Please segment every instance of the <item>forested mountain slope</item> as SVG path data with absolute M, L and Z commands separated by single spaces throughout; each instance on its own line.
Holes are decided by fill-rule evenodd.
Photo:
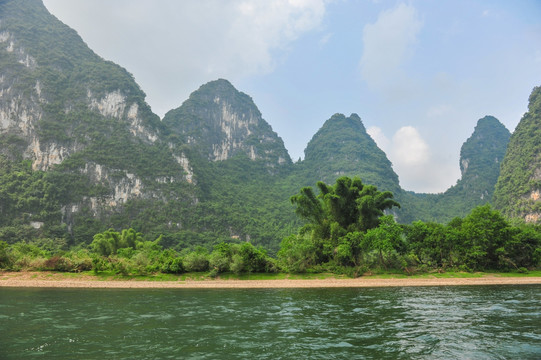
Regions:
M 408 222 L 420 219 L 426 221 L 446 222 L 457 216 L 465 216 L 476 206 L 491 202 L 495 187 L 500 171 L 500 166 L 505 154 L 510 135 L 509 131 L 497 118 L 490 116 L 486 116 L 478 121 L 473 133 L 461 147 L 460 160 L 461 177 L 456 184 L 441 194 L 404 194 L 401 200 L 411 205 L 412 209 L 400 213 L 407 215 Z
M 359 176 L 366 183 L 375 185 L 382 189 L 395 192 L 400 191 L 398 177 L 392 168 L 392 164 L 384 153 L 366 131 L 360 117 L 356 114 L 352 114 L 348 117 L 342 114 L 336 114 L 329 118 L 312 138 L 305 149 L 305 159 L 299 163 L 296 170 L 307 183 L 314 185 L 316 181 L 323 181 L 327 183 L 333 183 L 339 176 Z
M 179 108 L 170 112 L 162 122 L 145 101 L 145 96 L 128 71 L 94 54 L 75 32 L 50 15 L 40 0 L 0 1 L 0 156 L 1 240 L 14 241 L 41 238 L 62 238 L 73 244 L 90 243 L 94 234 L 110 227 L 119 228 L 132 227 L 154 238 L 163 233 L 163 245 L 180 246 L 212 243 L 233 238 L 278 244 L 280 236 L 276 229 L 286 229 L 288 220 L 296 221 L 290 212 L 287 194 L 280 194 L 283 201 L 278 201 L 272 186 L 274 177 L 291 167 L 291 161 L 282 141 L 264 120 L 249 96 L 239 92 L 226 80 L 219 80 L 202 86 Z M 287 209 L 272 210 L 285 204 Z
M 289 192 L 284 190 L 276 183 L 292 172 L 292 163 L 282 140 L 262 117 L 260 112 L 249 96 L 239 91 L 227 80 L 220 79 L 205 84 L 191 94 L 189 98 L 178 108 L 170 111 L 164 116 L 163 123 L 169 131 L 169 139 L 179 144 L 185 153 L 189 155 L 195 177 L 195 182 L 200 194 L 199 201 L 195 209 L 197 216 L 191 221 L 194 233 L 200 243 L 213 243 L 218 238 L 253 242 L 277 251 L 280 239 L 292 230 L 292 224 L 297 222 L 289 203 Z
M 473 133 L 462 146 L 460 154 L 460 162 L 461 178 L 455 185 L 444 193 L 450 195 L 461 193 L 463 198 L 468 197 L 481 200 L 490 201 L 496 183 L 498 178 L 500 165 L 505 155 L 509 139 L 511 135 L 508 129 L 497 119 L 491 116 L 486 116 L 478 121 Z M 477 202 L 474 206 L 479 205 Z
M 164 127 L 145 101 L 145 95 L 128 72 L 119 66 L 104 60 L 90 50 L 75 32 L 52 16 L 39 0 L 0 1 L 0 152 L 5 159 L 16 163 L 15 167 L 26 173 L 30 171 L 47 173 L 27 175 L 31 178 L 40 178 L 31 185 L 42 189 L 33 196 L 46 204 L 46 209 L 17 204 L 8 212 L 2 212 L 4 225 L 32 226 L 37 232 L 34 236 L 60 236 L 61 232 L 55 225 L 63 224 L 64 230 L 73 235 L 75 241 L 89 241 L 94 232 L 111 223 L 110 218 L 132 199 L 145 200 L 162 197 L 168 193 L 168 184 L 178 183 L 184 198 L 193 197 L 193 191 L 185 180 L 186 176 L 180 153 L 173 157 L 173 151 L 158 141 Z M 21 194 L 7 189 L 3 194 L 9 201 L 17 203 Z M 54 228 L 55 234 L 48 234 Z M 29 201 L 34 199 L 30 193 Z
M 541 93 L 541 87 L 535 87 L 529 98 L 528 112 L 525 113 L 511 137 L 507 151 L 502 164 L 500 176 L 497 183 L 494 198 L 494 205 L 510 218 L 521 218 L 529 222 L 540 223 L 541 219 Z
M 93 235 L 109 228 L 122 229 L 131 227 L 152 239 L 162 235 L 162 245 L 180 248 L 204 245 L 208 247 L 222 241 L 249 241 L 275 251 L 284 237 L 295 232 L 300 223 L 289 200 L 302 186 L 315 186 L 317 180 L 332 184 L 340 176 L 360 177 L 365 184 L 373 184 L 383 191 L 392 191 L 402 208 L 393 212 L 401 222 L 410 222 L 417 219 L 443 221 L 466 214 L 474 205 L 489 201 L 509 132 L 495 119 L 490 117 L 480 120 L 471 138 L 464 144 L 461 156 L 463 178 L 444 194 L 417 194 L 403 191 L 387 157 L 368 134 L 359 116 L 336 114 L 326 121 L 307 146 L 304 160 L 293 164 L 282 141 L 265 120 L 251 97 L 235 89 L 229 81 L 221 79 L 204 84 L 177 108 L 168 112 L 162 120 L 152 112 L 141 89 L 125 69 L 96 55 L 74 31 L 50 15 L 40 0 L 0 0 L 0 239 L 8 242 L 42 240 L 64 241 L 71 245 L 91 243 Z

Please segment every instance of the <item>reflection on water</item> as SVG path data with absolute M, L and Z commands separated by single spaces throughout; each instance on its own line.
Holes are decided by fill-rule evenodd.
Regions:
M 72 289 L 0 289 L 0 359 L 173 359 L 180 358 L 217 359 L 232 358 L 285 359 L 298 358 L 321 359 L 541 359 L 541 286 L 430 287 L 339 289 L 279 289 L 199 290 L 177 289 L 150 290 Z

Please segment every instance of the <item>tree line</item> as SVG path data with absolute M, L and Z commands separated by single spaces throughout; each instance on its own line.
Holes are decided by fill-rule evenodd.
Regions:
M 509 221 L 489 205 L 478 206 L 463 218 L 456 218 L 445 224 L 417 221 L 407 225 L 398 224 L 392 214 L 393 209 L 400 206 L 393 198 L 393 193 L 378 191 L 375 186 L 363 184 L 359 178 L 340 177 L 333 186 L 318 181 L 318 194 L 309 186 L 290 198 L 297 215 L 306 222 L 297 232 L 283 239 L 276 257 L 271 257 L 264 248 L 255 246 L 248 242 L 220 242 L 211 249 L 200 246 L 180 250 L 163 247 L 161 236 L 151 242 L 132 228 L 119 231 L 112 229 L 94 235 L 92 243 L 68 249 L 63 239 L 50 239 L 33 242 L 19 242 L 11 244 L 0 240 L 0 268 L 7 270 L 46 270 L 75 272 L 86 271 L 108 271 L 124 275 L 135 274 L 206 272 L 212 277 L 229 272 L 237 274 L 256 272 L 331 272 L 356 276 L 375 271 L 390 271 L 411 274 L 421 272 L 454 270 L 463 271 L 525 271 L 538 268 L 541 262 L 541 226 Z

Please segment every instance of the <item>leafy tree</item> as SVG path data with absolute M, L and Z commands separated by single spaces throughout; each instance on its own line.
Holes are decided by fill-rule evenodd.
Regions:
M 397 224 L 392 215 L 382 216 L 380 225 L 367 231 L 363 240 L 365 248 L 369 248 L 374 249 L 378 253 L 380 265 L 386 269 L 388 268 L 388 264 L 385 258 L 392 252 L 400 249 L 402 238 L 402 230 L 398 224 Z
M 137 244 L 142 243 L 142 234 L 137 232 L 131 228 L 127 230 L 125 228 L 121 233 L 117 232 L 113 229 L 110 229 L 104 232 L 95 235 L 90 246 L 95 253 L 104 256 L 115 255 L 119 249 L 128 248 L 136 249 Z
M 343 266 L 356 266 L 360 265 L 361 257 L 361 244 L 364 234 L 360 232 L 356 231 L 348 233 L 340 239 L 340 243 L 335 250 L 334 259 L 338 265 Z
M 198 246 L 195 251 L 191 252 L 184 256 L 183 263 L 185 269 L 189 272 L 194 272 L 207 271 L 209 268 L 209 263 L 208 256 L 209 258 L 208 250 L 202 246 Z
M 214 246 L 214 250 L 209 257 L 209 265 L 210 269 L 215 270 L 217 273 L 229 271 L 230 269 L 230 265 L 233 252 L 231 244 L 222 242 Z
M 436 223 L 430 222 L 426 223 L 421 221 L 415 221 L 410 226 L 406 227 L 407 231 L 407 238 L 409 249 L 416 256 L 420 263 L 428 266 L 435 267 L 453 266 L 454 247 L 456 243 L 453 239 L 456 239 L 452 235 L 453 231 L 451 227 Z
M 315 195 L 311 187 L 303 187 L 298 194 L 291 197 L 291 202 L 296 205 L 295 213 L 308 222 L 305 226 L 301 228 L 298 235 L 284 239 L 279 255 L 286 265 L 297 270 L 302 270 L 312 263 L 319 264 L 333 261 L 339 265 L 347 265 L 358 264 L 359 260 L 361 238 L 363 233 L 378 226 L 385 210 L 400 206 L 393 198 L 392 192 L 379 192 L 375 186 L 363 184 L 359 178 L 340 177 L 334 185 L 328 185 L 322 182 L 318 182 L 319 194 Z
M 8 268 L 11 264 L 7 249 L 8 249 L 8 244 L 4 241 L 0 240 L 0 269 Z
M 509 237 L 503 247 L 497 249 L 499 260 L 502 267 L 516 269 L 531 267 L 538 267 L 541 261 L 541 227 L 530 224 L 523 224 L 511 228 Z
M 242 244 L 241 243 L 238 253 L 241 257 L 244 265 L 244 271 L 251 272 L 263 272 L 266 270 L 267 262 L 266 255 L 265 251 L 261 248 L 256 248 L 250 243 L 246 242 Z
M 390 191 L 380 192 L 374 185 L 364 185 L 359 178 L 342 177 L 337 179 L 335 185 L 328 185 L 322 182 L 316 183 L 321 193 L 316 196 L 310 187 L 301 188 L 300 193 L 291 197 L 291 202 L 296 205 L 296 213 L 309 222 L 309 226 L 314 228 L 323 236 L 331 234 L 331 224 L 336 223 L 347 232 L 356 231 L 364 232 L 379 225 L 379 217 L 383 216 L 385 210 L 400 206 L 394 199 Z
M 166 259 L 163 263 L 161 270 L 163 273 L 167 273 L 178 274 L 183 273 L 185 270 L 183 265 L 182 258 L 178 257 L 173 257 Z
M 245 264 L 243 259 L 241 255 L 239 254 L 234 254 L 232 257 L 231 266 L 230 264 L 231 271 L 235 273 L 235 274 L 239 274 L 245 271 Z
M 313 266 L 317 264 L 317 254 L 316 256 L 317 249 L 311 237 L 306 233 L 304 234 L 293 234 L 283 239 L 281 243 L 280 249 L 278 252 L 278 258 L 284 266 L 287 271 L 294 272 L 304 272 Z
M 463 239 L 462 248 L 463 255 L 467 266 L 474 269 L 493 269 L 498 268 L 499 261 L 498 254 L 502 250 L 496 251 L 505 245 L 509 239 L 511 227 L 498 211 L 493 210 L 491 206 L 489 204 L 477 207 L 462 221 L 461 231 Z

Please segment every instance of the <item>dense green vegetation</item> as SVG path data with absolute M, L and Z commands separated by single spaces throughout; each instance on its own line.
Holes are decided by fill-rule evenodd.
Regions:
M 272 263 L 293 271 L 329 268 L 396 267 L 395 257 L 414 264 L 412 250 L 407 240 L 408 224 L 422 219 L 430 229 L 443 226 L 457 216 L 466 217 L 474 207 L 490 201 L 509 132 L 493 117 L 482 118 L 461 151 L 462 179 L 444 194 L 416 194 L 402 190 L 389 160 L 368 134 L 359 116 L 336 114 L 326 121 L 307 146 L 304 160 L 292 164 L 281 139 L 264 119 L 251 98 L 222 79 L 201 86 L 182 106 L 167 113 L 162 122 L 145 101 L 145 94 L 125 69 L 101 58 L 85 45 L 77 33 L 50 15 L 39 0 L 0 1 L 0 29 L 13 45 L 0 47 L 1 91 L 0 108 L 9 110 L 9 125 L 0 131 L 0 238 L 10 255 L 10 268 L 26 268 L 18 263 L 21 252 L 15 247 L 36 246 L 30 253 L 45 258 L 52 256 L 95 256 L 97 250 L 93 246 L 96 234 L 120 233 L 127 228 L 146 236 L 137 238 L 136 244 L 161 239 L 153 247 L 157 253 L 168 252 L 183 259 L 185 255 L 199 249 L 196 258 L 210 257 L 215 246 L 231 243 L 233 255 L 246 243 L 263 248 L 272 256 L 281 255 Z M 372 198 L 381 193 L 356 179 L 350 185 L 327 186 L 343 176 L 358 177 L 382 190 L 381 195 L 391 191 L 400 207 L 381 207 L 371 220 L 363 214 L 361 223 L 354 195 L 347 216 L 337 213 L 332 199 L 346 196 L 339 187 L 374 191 Z M 521 181 L 506 175 L 500 186 L 502 192 L 497 201 L 498 210 L 511 201 L 502 194 L 515 189 L 523 197 L 540 188 L 535 169 L 525 165 L 538 163 L 538 151 L 515 150 L 515 144 L 506 157 L 519 159 L 521 166 L 508 167 Z M 321 223 L 316 226 L 310 217 L 294 215 L 310 195 L 321 208 Z M 533 134 L 525 144 L 532 150 L 539 141 L 538 122 L 524 120 L 517 134 Z M 525 119 L 539 119 L 539 89 L 531 97 L 531 109 Z M 63 158 L 40 168 L 40 155 Z M 529 201 L 519 206 L 535 214 L 540 205 Z M 319 182 L 320 194 L 298 189 Z M 123 251 L 100 255 L 108 259 L 121 256 Z M 463 261 L 452 261 L 449 266 L 470 265 Z M 135 253 L 144 250 L 132 244 Z M 129 112 L 132 107 L 137 109 L 137 115 Z M 62 150 L 50 155 L 49 149 Z M 513 186 L 524 181 L 530 185 Z M 113 94 L 116 100 L 106 101 Z
M 495 189 L 494 202 L 495 207 L 499 209 L 508 217 L 529 218 L 530 221 L 539 222 L 541 218 L 541 203 L 539 195 L 541 191 L 541 168 L 540 164 L 541 154 L 541 87 L 535 87 L 530 96 L 528 111 L 522 118 L 511 137 L 507 151 L 501 169 L 501 174 Z
M 163 249 L 161 236 L 153 241 L 144 240 L 143 235 L 130 228 L 121 232 L 117 232 L 111 229 L 95 235 L 91 244 L 69 250 L 65 243 L 50 240 L 46 242 L 19 242 L 9 245 L 5 241 L 0 241 L 0 269 L 17 271 L 24 270 L 44 270 L 68 272 L 77 272 L 93 270 L 96 274 L 102 271 L 112 271 L 121 275 L 136 274 L 143 275 L 157 272 L 178 274 L 186 272 L 195 272 L 210 271 L 211 277 L 223 272 L 231 272 L 237 274 L 248 272 L 276 272 L 278 268 L 273 259 L 267 256 L 264 249 L 255 247 L 250 243 L 221 243 L 215 246 L 212 252 L 203 247 L 197 247 L 192 251 L 186 249 L 179 252 L 173 249 Z
M 290 199 L 296 206 L 296 213 L 308 222 L 296 233 L 284 238 L 276 259 L 269 256 L 263 248 L 256 248 L 249 242 L 222 242 L 215 245 L 211 251 L 204 247 L 178 250 L 162 247 L 162 236 L 150 242 L 132 228 L 118 232 L 112 229 L 96 234 L 89 245 L 69 249 L 64 241 L 54 240 L 29 241 L 10 244 L 0 240 L 0 268 L 10 270 L 95 271 L 113 271 L 121 275 L 158 273 L 208 272 L 212 277 L 229 272 L 237 274 L 248 272 L 331 272 L 356 276 L 370 271 L 381 270 L 402 272 L 410 275 L 418 272 L 454 270 L 469 271 L 484 271 L 489 270 L 526 272 L 541 266 L 541 226 L 523 223 L 512 225 L 489 205 L 479 206 L 464 218 L 455 218 L 446 225 L 416 221 L 409 225 L 398 225 L 392 215 L 384 215 L 384 211 L 398 205 L 390 192 L 379 192 L 375 186 L 363 184 L 360 179 L 341 177 L 333 186 L 318 182 L 319 194 L 315 194 L 311 188 L 305 187 Z
M 365 181 L 388 191 L 396 192 L 400 189 L 397 175 L 393 170 L 391 164 L 386 155 L 376 144 L 374 140 L 369 136 L 358 114 L 352 114 L 348 117 L 341 114 L 335 114 L 327 120 L 309 142 L 305 150 L 305 159 L 298 164 L 296 186 L 300 184 L 306 186 L 310 185 L 317 181 L 323 181 L 329 183 L 333 182 L 341 176 L 360 176 Z
M 319 182 L 320 194 L 317 198 L 309 188 L 302 189 L 300 194 L 293 197 L 292 201 L 297 204 L 297 213 L 310 221 L 297 234 L 284 239 L 279 255 L 282 264 L 290 271 L 304 271 L 311 268 L 342 269 L 349 271 L 363 272 L 373 268 L 398 269 L 408 272 L 417 270 L 460 268 L 465 270 L 516 269 L 538 266 L 541 259 L 541 227 L 532 225 L 511 226 L 499 213 L 488 205 L 477 207 L 464 218 L 455 218 L 446 225 L 429 222 L 416 221 L 409 225 L 399 225 L 391 215 L 383 215 L 383 211 L 397 205 L 389 192 L 379 192 L 372 186 L 363 186 L 359 179 L 339 178 L 333 188 Z M 370 189 L 368 197 L 363 196 L 366 188 Z
M 317 183 L 320 193 L 316 196 L 310 187 L 302 188 L 299 194 L 291 197 L 292 203 L 296 204 L 296 213 L 308 222 L 302 227 L 297 235 L 291 235 L 282 241 L 279 257 L 292 271 L 303 271 L 312 266 L 332 262 L 338 265 L 358 265 L 357 259 L 360 249 L 360 239 L 363 233 L 378 226 L 384 210 L 400 205 L 393 200 L 391 192 L 379 192 L 375 186 L 365 185 L 357 178 L 340 177 L 334 186 L 329 186 L 322 182 Z
M 460 167 L 462 176 L 455 185 L 446 191 L 438 201 L 452 216 L 464 216 L 476 206 L 491 202 L 494 189 L 500 173 L 500 165 L 504 158 L 511 133 L 501 122 L 492 116 L 487 116 L 479 120 L 471 137 L 463 144 L 460 154 Z
M 61 214 L 58 199 L 58 189 L 52 185 L 49 174 L 44 172 L 32 171 L 30 161 L 13 162 L 0 155 L 0 241 L 11 243 L 18 241 L 31 241 L 35 239 L 61 237 L 65 235 L 65 226 L 61 225 Z

